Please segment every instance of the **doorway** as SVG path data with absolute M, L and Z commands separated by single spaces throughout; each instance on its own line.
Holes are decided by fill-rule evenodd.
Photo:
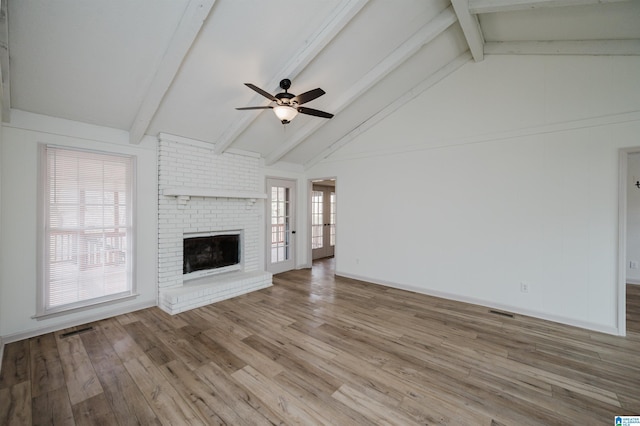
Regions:
M 311 190 L 310 194 L 311 204 L 311 228 L 310 237 L 312 260 L 333 257 L 335 254 L 336 232 L 336 210 L 337 206 L 336 187 L 336 179 L 311 180 Z
M 267 193 L 266 214 L 267 218 L 266 241 L 266 271 L 275 274 L 295 269 L 295 181 L 286 179 L 266 178 Z
M 620 149 L 619 211 L 619 274 L 618 333 L 625 336 L 627 330 L 636 332 L 640 323 L 638 316 L 640 309 L 640 148 Z

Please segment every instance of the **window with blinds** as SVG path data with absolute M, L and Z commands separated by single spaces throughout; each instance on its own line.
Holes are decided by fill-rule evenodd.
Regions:
M 43 146 L 44 168 L 44 226 L 41 299 L 38 306 L 41 315 L 82 307 L 131 295 L 133 291 L 132 266 L 133 235 L 132 222 L 134 157 L 48 146 Z

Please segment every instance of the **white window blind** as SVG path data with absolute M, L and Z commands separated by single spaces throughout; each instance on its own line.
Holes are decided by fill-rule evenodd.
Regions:
M 39 308 L 41 315 L 89 305 L 131 295 L 133 290 L 132 275 L 132 258 L 133 240 L 132 223 L 134 158 L 127 156 L 45 146 L 46 170 L 44 177 L 44 242 L 42 299 Z

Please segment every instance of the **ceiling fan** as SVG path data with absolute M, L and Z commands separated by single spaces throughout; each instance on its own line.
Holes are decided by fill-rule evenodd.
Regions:
M 325 91 L 319 88 L 311 90 L 296 96 L 288 91 L 291 85 L 291 81 L 287 79 L 280 80 L 280 87 L 285 91 L 277 94 L 272 95 L 264 90 L 250 83 L 245 83 L 245 85 L 270 100 L 276 103 L 277 105 L 259 106 L 235 108 L 240 110 L 273 109 L 276 115 L 283 125 L 290 123 L 293 118 L 299 113 L 329 119 L 335 115 L 326 112 L 310 108 L 300 106 L 325 94 Z

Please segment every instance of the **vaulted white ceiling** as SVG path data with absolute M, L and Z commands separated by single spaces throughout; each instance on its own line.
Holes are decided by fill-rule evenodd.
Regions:
M 2 0 L 0 19 L 0 61 L 2 72 L 3 120 L 11 121 L 10 108 L 130 131 L 130 143 L 139 143 L 144 134 L 168 133 L 212 143 L 219 154 L 231 148 L 261 153 L 267 164 L 286 162 L 309 166 L 327 156 L 407 102 L 463 65 L 492 54 L 545 54 L 640 55 L 640 1 L 592 0 L 165 0 Z M 291 123 L 283 127 L 271 110 L 237 111 L 235 107 L 269 105 L 270 101 L 243 85 L 250 82 L 273 94 L 280 92 L 279 81 L 284 78 L 292 79 L 291 93 L 299 94 L 320 86 L 327 94 L 304 105 L 336 114 L 331 120 L 299 114 Z

